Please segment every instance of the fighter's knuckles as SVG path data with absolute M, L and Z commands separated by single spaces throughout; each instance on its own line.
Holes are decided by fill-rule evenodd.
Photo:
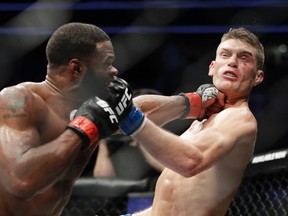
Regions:
M 217 98 L 218 93 L 218 89 L 217 89 L 214 87 L 210 87 L 206 89 L 205 89 L 202 95 L 202 100 L 203 102 L 213 99 Z
M 203 107 L 205 108 L 210 107 L 213 103 L 214 105 L 214 103 L 216 99 L 215 98 L 212 98 L 208 99 L 206 101 L 202 101 Z

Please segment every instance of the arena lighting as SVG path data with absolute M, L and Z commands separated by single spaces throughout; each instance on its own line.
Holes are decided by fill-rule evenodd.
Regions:
M 202 34 L 207 33 L 211 34 L 216 33 L 222 33 L 231 27 L 230 25 L 216 26 L 202 26 L 196 25 L 194 26 L 161 26 L 157 27 L 145 26 L 101 26 L 102 29 L 109 34 L 157 34 L 161 33 L 180 34 Z M 50 36 L 55 29 L 51 27 L 13 27 L 0 27 L 0 35 L 43 35 Z M 246 27 L 254 32 L 261 33 L 288 33 L 288 25 L 241 25 L 241 27 Z M 238 27 L 234 25 L 233 27 Z
M 32 49 L 40 44 L 47 39 L 51 32 L 51 26 L 58 26 L 66 22 L 71 18 L 71 12 L 68 7 L 67 9 L 62 11 L 44 11 L 38 10 L 39 5 L 45 4 L 45 0 L 39 0 L 26 8 L 20 13 L 8 22 L 5 26 L 0 29 L 1 35 L 12 35 L 17 36 L 12 38 L 8 37 L 4 38 L 8 44 L 13 44 L 13 41 L 17 42 L 18 45 L 17 54 L 24 53 Z M 23 36 L 29 36 L 32 35 L 36 36 L 27 38 Z M 33 11 L 29 10 L 33 7 Z M 70 1 L 70 3 L 74 1 L 73 0 Z M 2 8 L 1 4 L 0 8 Z
M 140 1 L 134 2 L 120 1 L 114 2 L 106 1 L 84 2 L 71 5 L 71 2 L 44 2 L 40 4 L 29 7 L 33 2 L 13 3 L 0 3 L 0 11 L 20 11 L 26 9 L 30 10 L 39 9 L 44 10 L 61 10 L 65 9 L 82 10 L 101 10 L 105 9 L 114 10 L 122 10 L 147 9 L 157 8 L 176 9 L 203 8 L 230 8 L 232 7 L 237 8 L 242 7 L 246 8 L 261 7 L 283 7 L 288 6 L 288 2 L 285 0 L 271 1 L 267 0 L 243 1 L 207 1 L 203 2 L 185 1 Z
M 51 32 L 51 27 L 55 28 L 55 27 L 67 22 L 71 17 L 72 13 L 66 6 L 66 10 L 62 10 L 54 11 L 50 10 L 46 11 L 38 10 L 39 6 L 43 4 L 49 0 L 40 0 L 34 3 L 25 4 L 25 8 L 12 19 L 4 25 L 0 30 L 1 47 L 0 52 L 0 64 L 2 68 L 1 76 L 0 85 L 5 85 L 6 81 L 10 79 L 12 73 L 11 68 L 12 62 L 16 59 L 20 58 L 33 49 L 38 46 L 46 40 L 50 36 Z M 5 4 L 0 4 L 0 10 L 5 10 Z M 18 48 L 11 49 L 12 45 L 16 47 Z M 70 0 L 70 2 L 74 2 L 77 0 Z
M 283 54 L 286 54 L 288 51 L 287 45 L 285 44 L 280 44 L 278 47 L 279 52 Z

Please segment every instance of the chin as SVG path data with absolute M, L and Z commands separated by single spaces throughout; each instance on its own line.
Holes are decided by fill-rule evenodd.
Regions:
M 231 91 L 231 85 L 227 83 L 226 84 L 222 82 L 223 83 L 214 83 L 215 87 L 221 92 L 225 94 L 227 92 Z

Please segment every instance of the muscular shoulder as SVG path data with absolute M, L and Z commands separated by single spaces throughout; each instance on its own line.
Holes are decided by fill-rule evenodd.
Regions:
M 230 134 L 233 136 L 241 138 L 242 137 L 247 137 L 254 138 L 255 135 L 256 137 L 257 131 L 257 122 L 253 114 L 248 107 L 232 107 L 234 108 L 229 108 L 224 110 L 218 114 L 215 118 L 214 123 L 215 126 L 221 128 L 222 130 L 227 132 L 227 135 Z
M 1 121 L 10 119 L 11 118 L 25 118 L 30 117 L 30 119 L 34 118 L 38 118 L 41 113 L 40 111 L 46 107 L 44 102 L 40 96 L 30 88 L 30 85 L 24 84 L 17 85 L 5 88 L 0 92 L 0 113 Z
M 256 124 L 257 123 L 255 118 L 253 114 L 248 107 L 232 107 L 234 108 L 229 108 L 222 111 L 219 116 L 221 118 L 229 118 L 229 119 L 245 123 L 245 122 L 248 123 Z

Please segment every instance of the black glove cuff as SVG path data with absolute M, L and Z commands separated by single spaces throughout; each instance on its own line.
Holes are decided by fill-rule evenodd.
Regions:
M 76 127 L 72 126 L 67 126 L 66 129 L 70 129 L 74 132 L 83 140 L 82 147 L 81 149 L 87 148 L 90 144 L 90 140 L 86 133 L 80 129 Z

